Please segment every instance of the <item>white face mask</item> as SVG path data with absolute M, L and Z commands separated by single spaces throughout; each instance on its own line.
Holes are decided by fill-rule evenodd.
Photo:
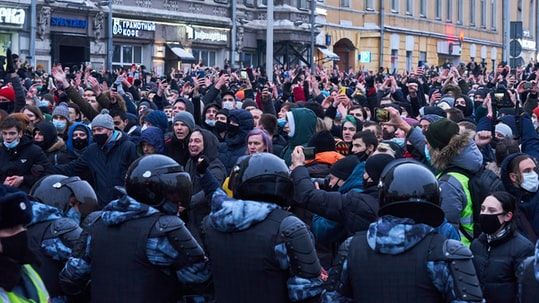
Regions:
M 224 101 L 222 104 L 224 109 L 231 110 L 235 109 L 234 108 L 234 102 L 230 101 Z
M 521 183 L 521 187 L 525 190 L 529 192 L 537 192 L 537 191 L 539 187 L 539 177 L 536 172 L 531 172 L 527 173 L 522 173 L 523 179 Z

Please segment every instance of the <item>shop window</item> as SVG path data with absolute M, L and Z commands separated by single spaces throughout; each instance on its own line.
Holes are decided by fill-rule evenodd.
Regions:
M 5 56 L 6 54 L 7 49 L 11 47 L 11 35 L 9 34 L 2 34 L 4 33 L 0 34 L 0 56 Z
M 122 45 L 114 45 L 113 58 L 113 65 L 127 65 L 135 63 L 140 65 L 142 62 L 142 46 Z
M 214 51 L 207 50 L 193 49 L 192 53 L 195 60 L 199 60 L 200 61 L 206 66 L 215 66 L 216 64 L 216 52 Z
M 243 53 L 242 56 L 242 62 L 244 67 L 248 67 L 253 66 L 253 63 L 254 55 L 250 53 Z

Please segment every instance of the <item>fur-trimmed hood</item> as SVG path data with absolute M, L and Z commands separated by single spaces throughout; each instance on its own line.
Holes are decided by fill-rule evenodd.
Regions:
M 46 150 L 46 153 L 50 153 L 58 151 L 64 151 L 66 150 L 66 146 L 64 141 L 62 138 L 58 137 L 54 144 Z
M 430 149 L 431 163 L 437 170 L 441 171 L 449 167 L 454 166 L 473 172 L 479 171 L 483 163 L 483 157 L 480 151 L 474 141 L 472 133 L 469 131 L 465 131 L 454 136 L 446 146 L 439 150 L 435 149 Z

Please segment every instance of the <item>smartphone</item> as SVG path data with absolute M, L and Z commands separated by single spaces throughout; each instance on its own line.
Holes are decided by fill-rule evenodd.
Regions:
M 242 79 L 246 79 L 248 76 L 247 71 L 242 71 L 240 72 L 240 76 Z
M 390 119 L 390 114 L 388 110 L 383 108 L 380 108 L 376 109 L 376 116 L 378 121 L 381 122 L 388 122 Z
M 346 95 L 346 87 L 341 87 L 339 90 L 339 95 Z
M 523 87 L 525 90 L 529 90 L 532 89 L 533 85 L 533 83 L 529 81 L 528 81 L 524 83 Z
M 315 157 L 315 148 L 313 147 L 304 147 L 303 150 L 303 152 L 305 156 L 305 160 L 313 160 Z
M 205 78 L 206 75 L 204 70 L 198 70 L 196 73 L 196 77 L 200 79 L 201 78 Z

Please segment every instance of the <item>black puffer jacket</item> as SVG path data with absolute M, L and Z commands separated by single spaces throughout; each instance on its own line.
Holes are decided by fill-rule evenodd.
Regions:
M 487 302 L 492 303 L 504 303 L 517 302 L 517 269 L 521 262 L 527 257 L 532 255 L 534 247 L 530 241 L 510 227 L 510 229 L 504 236 L 488 243 L 487 236 L 483 233 L 476 239 L 472 243 L 470 248 L 474 256 L 473 261 L 477 274 L 483 290 L 483 295 Z

